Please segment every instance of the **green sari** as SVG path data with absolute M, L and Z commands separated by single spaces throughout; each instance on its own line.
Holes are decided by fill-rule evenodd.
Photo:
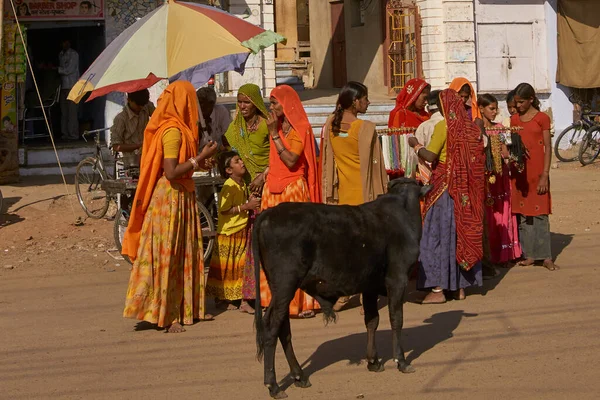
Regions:
M 247 183 L 254 179 L 268 167 L 270 146 L 269 139 L 269 133 L 266 122 L 268 112 L 264 103 L 259 86 L 252 84 L 245 84 L 239 88 L 238 93 L 247 96 L 258 110 L 258 115 L 263 118 L 259 123 L 256 131 L 250 132 L 247 128 L 246 122 L 241 113 L 238 106 L 236 106 L 236 115 L 225 134 L 227 141 L 234 151 L 238 153 L 242 159 L 249 174 Z

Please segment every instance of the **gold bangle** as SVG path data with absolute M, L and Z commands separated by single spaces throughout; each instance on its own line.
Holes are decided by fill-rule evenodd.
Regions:
M 197 160 L 193 157 L 192 157 L 188 160 L 192 165 L 194 170 L 198 170 L 199 169 L 199 165 Z

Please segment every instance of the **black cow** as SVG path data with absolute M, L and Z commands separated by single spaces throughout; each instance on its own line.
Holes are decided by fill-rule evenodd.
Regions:
M 257 307 L 255 318 L 258 358 L 264 357 L 264 382 L 273 398 L 281 399 L 287 396 L 277 383 L 274 364 L 277 338 L 281 341 L 296 386 L 307 388 L 311 385 L 296 359 L 291 342 L 291 331 L 288 309 L 297 289 L 301 289 L 318 300 L 322 308 L 326 321 L 336 321 L 333 306 L 339 297 L 362 293 L 365 323 L 368 331 L 367 358 L 369 371 L 380 372 L 384 367 L 378 357 L 375 345 L 375 334 L 379 321 L 377 302 L 379 295 L 387 296 L 393 335 L 393 355 L 399 370 L 405 373 L 415 372 L 406 361 L 401 343 L 401 331 L 403 324 L 403 300 L 408 281 L 408 273 L 411 266 L 417 262 L 422 228 L 419 200 L 427 191 L 411 179 L 402 178 L 389 182 L 388 193 L 369 203 L 359 206 L 335 206 L 306 203 L 285 203 L 264 212 L 255 221 L 252 240 L 257 287 L 257 299 L 260 299 L 259 271 L 262 264 L 273 298 L 263 318 L 261 308 Z

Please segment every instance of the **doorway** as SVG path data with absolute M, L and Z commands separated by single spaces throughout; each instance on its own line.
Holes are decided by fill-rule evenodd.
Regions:
M 342 88 L 347 82 L 346 46 L 345 24 L 344 11 L 344 1 L 336 1 L 330 3 L 331 9 L 332 44 L 333 72 L 333 86 L 336 88 Z
M 70 40 L 73 48 L 79 55 L 79 76 L 84 73 L 105 48 L 105 31 L 103 22 L 87 21 L 70 22 L 67 28 L 64 22 L 34 22 L 27 24 L 28 32 L 28 47 L 33 68 L 42 99 L 50 98 L 60 84 L 60 77 L 57 71 L 59 55 L 62 41 L 66 39 Z M 80 132 L 87 129 L 104 127 L 104 99 L 96 99 L 86 104 L 85 99 L 78 106 L 78 113 L 80 125 Z M 26 84 L 25 105 L 31 107 L 39 104 L 36 91 L 30 74 L 28 74 Z M 52 110 L 52 129 L 55 137 L 60 137 L 61 130 L 60 123 L 60 108 L 58 104 Z M 45 122 L 37 123 L 31 128 L 35 131 L 46 131 Z

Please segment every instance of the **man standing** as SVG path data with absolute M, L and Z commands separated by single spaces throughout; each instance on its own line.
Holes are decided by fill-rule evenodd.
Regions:
M 197 90 L 197 96 L 199 101 L 201 112 L 201 116 L 200 121 L 205 120 L 202 125 L 199 149 L 201 149 L 210 141 L 215 141 L 219 147 L 223 147 L 223 137 L 227 130 L 231 122 L 231 117 L 229 112 L 226 107 L 216 104 L 217 97 L 214 89 L 210 87 L 203 87 Z
M 144 131 L 155 108 L 153 104 L 149 101 L 150 95 L 149 90 L 145 89 L 140 91 L 134 92 L 128 94 L 127 103 L 123 109 L 114 119 L 111 129 L 111 145 L 114 151 L 123 153 L 123 161 L 125 168 L 140 165 L 140 157 L 143 141 Z
M 59 55 L 59 65 L 58 72 L 61 78 L 61 94 L 60 98 L 61 116 L 61 132 L 64 140 L 79 140 L 79 124 L 77 112 L 77 104 L 67 99 L 69 93 L 71 89 L 75 84 L 79 77 L 79 56 L 77 52 L 71 48 L 71 41 L 67 39 L 62 42 L 62 50 Z

